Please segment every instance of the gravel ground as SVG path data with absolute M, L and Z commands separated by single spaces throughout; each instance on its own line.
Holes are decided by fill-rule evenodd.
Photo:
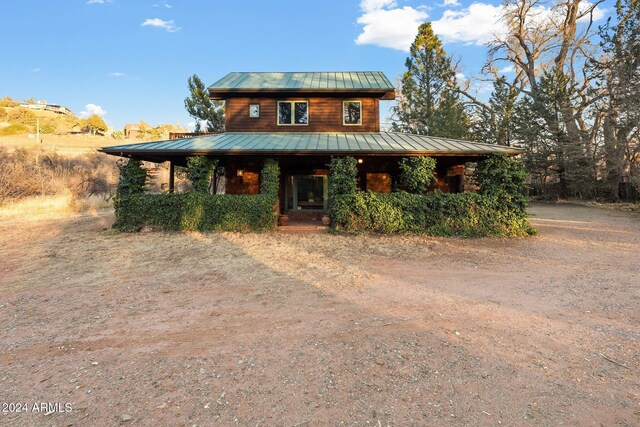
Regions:
M 355 425 L 369 426 L 446 425 L 640 425 L 640 218 L 634 214 L 580 206 L 538 204 L 530 208 L 540 236 L 523 239 L 444 239 L 420 237 L 339 236 L 316 234 L 187 234 L 165 233 L 119 234 L 110 231 L 112 213 L 3 218 L 0 224 L 0 396 L 2 425 L 75 425 L 206 426 L 210 425 L 293 426 Z

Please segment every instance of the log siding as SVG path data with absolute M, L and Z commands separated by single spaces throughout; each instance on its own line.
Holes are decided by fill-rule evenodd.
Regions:
M 226 128 L 227 132 L 291 132 L 293 127 L 298 132 L 380 132 L 379 115 L 379 102 L 378 98 L 362 97 L 323 97 L 315 96 L 309 97 L 293 96 L 284 98 L 250 97 L 234 97 L 227 99 L 225 104 Z M 308 101 L 308 125 L 278 125 L 277 120 L 277 101 Z M 343 102 L 346 100 L 352 101 L 356 100 L 362 103 L 361 115 L 362 125 L 343 125 Z M 255 118 L 249 117 L 249 107 L 253 104 L 260 104 L 260 117 Z

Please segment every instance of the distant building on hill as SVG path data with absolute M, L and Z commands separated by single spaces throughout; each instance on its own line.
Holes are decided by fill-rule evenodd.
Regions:
M 138 122 L 140 123 L 130 124 L 126 124 L 124 128 L 124 134 L 125 138 L 137 138 L 142 135 L 146 131 L 152 129 L 150 125 L 143 121 Z
M 109 129 L 105 132 L 101 131 L 93 130 L 85 124 L 81 123 L 75 123 L 72 127 L 67 133 L 70 135 L 98 135 L 103 136 L 110 135 Z
M 55 113 L 67 115 L 74 116 L 74 113 L 68 108 L 64 106 L 55 104 L 49 104 L 44 101 L 40 101 L 36 103 L 20 103 L 19 106 L 25 108 L 36 110 L 40 110 L 51 111 Z

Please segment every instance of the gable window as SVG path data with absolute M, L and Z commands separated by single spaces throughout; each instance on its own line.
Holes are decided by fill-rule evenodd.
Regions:
M 343 125 L 362 125 L 362 115 L 361 113 L 362 105 L 361 101 L 347 100 L 349 101 L 343 101 Z
M 308 125 L 308 101 L 277 101 L 278 111 L 278 125 Z

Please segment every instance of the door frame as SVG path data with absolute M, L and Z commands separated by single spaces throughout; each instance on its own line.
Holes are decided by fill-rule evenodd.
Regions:
M 319 174 L 309 174 L 297 173 L 293 174 L 287 175 L 285 182 L 285 211 L 292 212 L 323 212 L 328 210 L 328 176 Z M 323 182 L 323 209 L 304 209 L 299 210 L 294 207 L 298 205 L 297 186 L 297 177 L 315 177 L 322 178 Z M 289 199 L 289 195 L 291 195 L 292 205 L 290 208 L 288 205 Z

